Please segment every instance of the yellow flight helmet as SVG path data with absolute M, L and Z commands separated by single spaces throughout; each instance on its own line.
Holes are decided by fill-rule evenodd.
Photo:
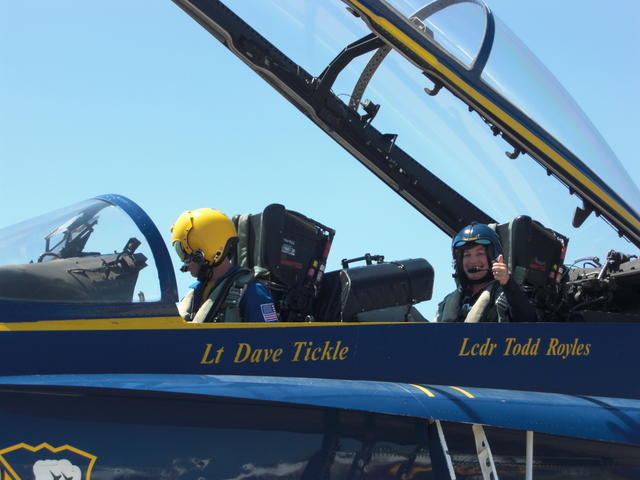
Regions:
M 209 208 L 203 208 L 183 212 L 171 227 L 171 241 L 178 255 L 184 263 L 192 259 L 197 262 L 206 261 L 215 266 L 228 256 L 231 249 L 237 241 L 237 233 L 232 221 L 223 212 Z

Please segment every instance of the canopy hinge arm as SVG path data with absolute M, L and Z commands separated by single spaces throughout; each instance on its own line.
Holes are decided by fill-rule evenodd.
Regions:
M 350 44 L 341 51 L 322 72 L 316 80 L 316 95 L 321 98 L 324 98 L 330 90 L 341 71 L 355 58 L 379 48 L 384 45 L 383 41 L 378 37 L 372 33 Z

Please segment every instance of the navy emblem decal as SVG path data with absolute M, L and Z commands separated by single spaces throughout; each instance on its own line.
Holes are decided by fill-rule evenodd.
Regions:
M 91 454 L 69 445 L 54 447 L 46 443 L 42 443 L 34 447 L 25 443 L 21 443 L 0 450 L 0 480 L 90 480 L 91 472 L 97 457 Z

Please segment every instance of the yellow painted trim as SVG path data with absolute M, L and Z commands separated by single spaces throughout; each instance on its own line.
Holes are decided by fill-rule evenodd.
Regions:
M 123 318 L 101 319 L 56 320 L 47 320 L 32 322 L 14 322 L 0 323 L 0 332 L 5 331 L 72 331 L 95 330 L 146 330 L 157 329 L 161 330 L 170 329 L 179 329 L 184 328 L 188 324 L 179 317 L 145 317 L 141 318 Z
M 365 323 L 329 322 L 320 322 L 306 323 L 302 322 L 246 323 L 188 323 L 178 316 L 174 317 L 147 317 L 96 319 L 59 320 L 47 320 L 31 322 L 15 322 L 0 323 L 0 332 L 7 331 L 23 332 L 28 331 L 87 331 L 110 330 L 159 330 L 242 329 L 300 327 L 308 328 L 321 327 L 387 325 L 404 325 L 415 324 L 410 322 L 369 322 Z
M 420 390 L 428 396 L 433 398 L 435 395 L 427 389 L 419 385 L 413 384 L 409 384 L 412 386 Z
M 443 75 L 474 100 L 485 108 L 535 146 L 560 167 L 577 179 L 606 204 L 629 222 L 635 228 L 640 230 L 640 222 L 616 201 L 608 195 L 577 169 L 539 138 L 488 99 L 481 94 L 453 72 L 441 63 L 430 53 L 401 31 L 387 19 L 376 15 L 356 0 L 346 0 L 353 6 L 358 9 L 372 21 L 399 41 Z
M 20 443 L 0 450 L 0 462 L 4 467 L 8 471 L 12 474 L 15 479 L 20 480 L 20 478 L 17 474 L 4 458 L 2 455 L 21 449 L 25 449 L 33 453 L 37 452 L 43 449 L 46 449 L 53 453 L 58 453 L 66 450 L 71 451 L 84 457 L 90 459 L 86 474 L 86 479 L 90 480 L 93 467 L 98 457 L 70 445 L 65 445 L 58 447 L 54 447 L 47 443 L 42 443 L 34 447 L 25 443 Z
M 469 398 L 475 398 L 473 395 L 466 391 L 461 388 L 453 386 L 449 386 L 449 388 L 453 389 L 460 392 Z

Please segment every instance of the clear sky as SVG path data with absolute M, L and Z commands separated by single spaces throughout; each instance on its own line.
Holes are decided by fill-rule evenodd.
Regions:
M 451 290 L 449 240 L 303 116 L 170 1 L 7 1 L 0 1 L 0 227 L 103 193 L 119 193 L 132 199 L 147 211 L 164 235 L 181 211 L 208 205 L 232 214 L 258 212 L 270 203 L 279 202 L 338 230 L 328 268 L 337 269 L 342 258 L 359 256 L 367 252 L 385 255 L 389 260 L 425 256 L 436 268 L 434 299 L 420 308 L 429 317 L 444 294 Z M 620 0 L 609 4 L 592 0 L 494 0 L 488 2 L 496 14 L 529 46 L 570 92 L 608 142 L 633 179 L 640 178 L 640 165 L 636 159 L 640 97 L 638 90 L 640 27 L 640 2 Z M 611 247 L 637 253 L 634 247 L 599 235 L 608 226 L 598 219 L 585 227 L 594 240 L 570 245 L 569 259 L 592 254 L 603 258 Z M 296 41 L 292 25 L 305 30 L 315 18 L 291 16 L 289 25 L 260 33 L 291 45 Z M 293 58 L 305 65 L 324 66 L 340 48 L 327 55 L 312 52 L 305 58 Z M 229 4 L 258 11 L 273 2 L 238 0 Z M 511 213 L 488 201 L 488 213 L 506 222 Z M 497 183 L 516 181 L 511 172 L 491 169 Z M 283 18 L 284 0 L 269 7 Z M 181 294 L 190 280 L 177 272 Z M 447 164 L 437 167 L 454 173 L 457 167 Z M 562 231 L 574 240 L 574 231 Z

